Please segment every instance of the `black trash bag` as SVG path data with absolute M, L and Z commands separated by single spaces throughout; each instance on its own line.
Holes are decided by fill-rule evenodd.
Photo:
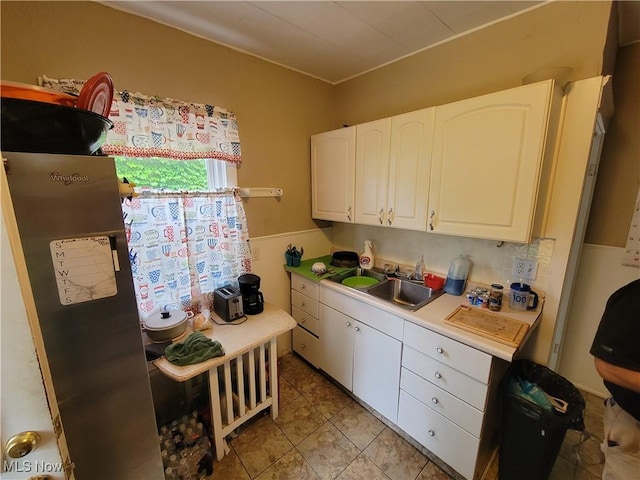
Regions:
M 535 363 L 531 361 L 522 359 L 513 362 L 505 378 L 506 382 L 514 375 L 535 384 L 547 394 L 565 401 L 568 405 L 565 414 L 553 409 L 549 411 L 540 406 L 508 392 L 506 388 L 508 384 L 504 383 L 507 400 L 520 406 L 520 411 L 530 417 L 534 417 L 543 425 L 561 426 L 570 429 L 581 431 L 585 428 L 584 419 L 585 401 L 582 395 L 573 384 L 547 367 Z

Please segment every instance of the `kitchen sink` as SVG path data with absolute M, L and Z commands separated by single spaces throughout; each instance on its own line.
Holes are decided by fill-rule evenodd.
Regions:
M 362 288 L 355 288 L 360 292 L 388 302 L 397 306 L 414 311 L 426 305 L 443 294 L 444 290 L 435 290 L 425 286 L 422 282 L 418 282 L 407 279 L 387 276 L 382 270 L 374 269 L 366 270 L 357 268 L 348 272 L 330 277 L 329 280 L 338 283 L 342 283 L 345 279 L 358 276 L 375 278 L 380 283 Z
M 372 269 L 368 270 L 359 268 L 356 268 L 347 272 L 329 277 L 329 280 L 333 281 L 337 283 L 342 283 L 345 279 L 358 276 L 374 278 L 380 282 L 384 282 L 387 278 L 384 272 L 377 269 Z
M 366 290 L 366 293 L 375 297 L 414 311 L 424 306 L 437 298 L 443 294 L 444 290 L 437 290 L 427 287 L 420 283 L 416 283 L 408 279 L 394 278 L 388 278 L 387 280 L 371 287 Z

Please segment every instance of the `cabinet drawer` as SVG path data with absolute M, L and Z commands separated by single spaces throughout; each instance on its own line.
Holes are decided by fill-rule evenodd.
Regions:
M 399 404 L 398 426 L 453 468 L 468 479 L 473 479 L 479 448 L 479 439 L 473 436 L 437 413 L 401 389 L 400 393 Z
M 411 322 L 405 321 L 404 332 L 404 344 L 409 346 L 420 352 L 470 376 L 484 383 L 488 383 L 492 359 L 490 355 L 417 325 Z
M 292 307 L 295 307 L 303 311 L 316 318 L 318 318 L 318 304 L 317 300 L 315 300 L 297 291 L 293 290 L 291 292 L 291 301 Z
M 292 315 L 299 325 L 303 326 L 307 330 L 319 337 L 320 335 L 320 327 L 318 318 L 314 317 L 313 316 L 294 306 L 292 308 Z
M 329 288 L 321 286 L 319 293 L 320 302 L 337 310 L 398 340 L 402 340 L 403 326 L 404 322 L 401 318 L 387 312 L 379 308 L 349 297 Z
M 400 388 L 425 404 L 433 410 L 452 421 L 473 435 L 479 438 L 482 426 L 483 413 L 449 393 L 432 384 L 409 370 L 402 368 L 400 386 Z
M 319 369 L 320 361 L 320 351 L 319 339 L 308 332 L 298 325 L 292 330 L 293 350 L 304 358 L 310 363 Z
M 292 274 L 291 279 L 291 288 L 315 300 L 318 300 L 318 291 L 319 285 L 311 280 L 304 277 L 298 275 Z
M 442 389 L 452 394 L 481 411 L 484 411 L 486 398 L 488 390 L 487 385 L 454 369 L 449 366 L 444 364 L 405 345 L 403 351 L 402 366 Z

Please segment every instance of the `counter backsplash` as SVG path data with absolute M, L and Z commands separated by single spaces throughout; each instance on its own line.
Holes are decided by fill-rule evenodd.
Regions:
M 468 280 L 484 284 L 499 283 L 507 287 L 510 283 L 521 280 L 512 275 L 513 264 L 516 258 L 535 260 L 537 264 L 537 274 L 535 280 L 524 280 L 543 296 L 547 289 L 549 280 L 551 259 L 555 243 L 554 239 L 535 239 L 531 244 L 521 244 L 506 242 L 499 246 L 499 241 L 451 236 L 387 228 L 335 223 L 331 231 L 332 244 L 334 249 L 352 250 L 361 253 L 365 240 L 372 240 L 377 267 L 384 267 L 384 262 L 392 262 L 404 268 L 412 268 L 423 254 L 426 270 L 446 276 L 451 259 L 460 254 L 468 255 L 472 263 Z

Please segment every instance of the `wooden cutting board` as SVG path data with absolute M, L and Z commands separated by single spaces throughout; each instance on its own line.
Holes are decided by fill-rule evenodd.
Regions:
M 445 322 L 465 330 L 504 344 L 515 347 L 519 346 L 524 338 L 529 327 L 529 325 L 518 320 L 497 315 L 488 310 L 483 310 L 465 306 L 460 306 L 451 314 L 445 318 Z

